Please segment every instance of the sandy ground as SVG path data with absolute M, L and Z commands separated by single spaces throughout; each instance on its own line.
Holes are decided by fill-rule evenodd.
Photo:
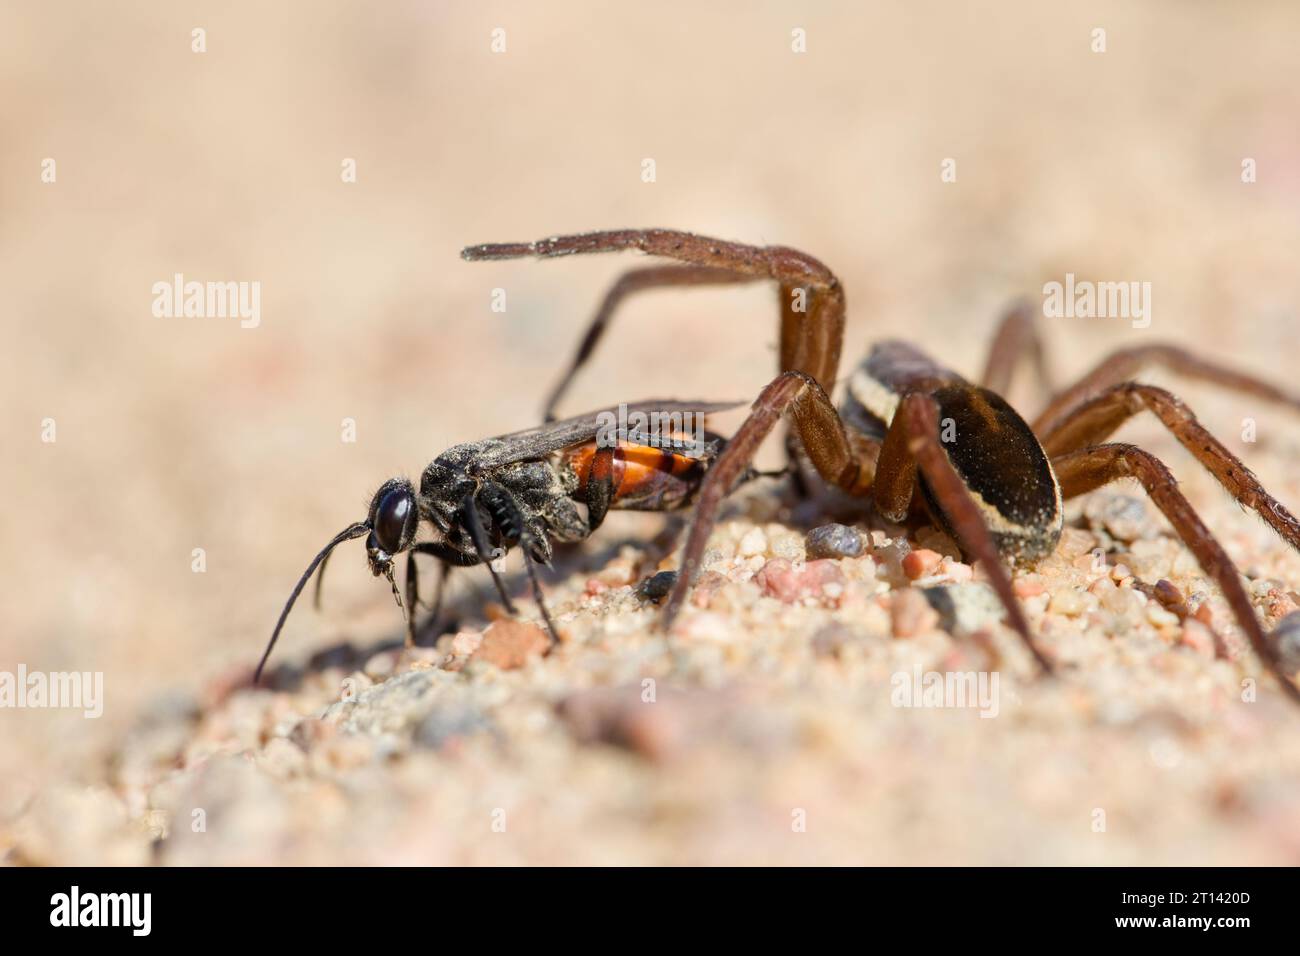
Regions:
M 627 225 L 668 226 L 807 249 L 834 267 L 849 292 L 848 366 L 875 338 L 905 336 L 972 376 L 1002 305 L 1065 275 L 1153 283 L 1151 328 L 1112 319 L 1043 320 L 1057 375 L 1064 381 L 1116 346 L 1181 340 L 1281 383 L 1294 383 L 1300 295 L 1300 69 L 1293 54 L 1300 10 L 1281 4 L 998 4 L 995 9 L 778 3 L 612 9 L 598 4 L 509 4 L 11 5 L 0 11 L 0 282 L 6 290 L 2 485 L 0 670 L 102 672 L 106 699 L 98 720 L 70 710 L 0 709 L 0 855 L 9 862 L 580 862 L 1295 863 L 1300 856 L 1300 745 L 1293 711 L 1248 655 L 1216 660 L 1201 629 L 1162 617 L 1140 588 L 1169 579 L 1236 648 L 1240 642 L 1220 599 L 1136 488 L 1115 488 L 1078 505 L 1061 552 L 1019 583 L 1033 627 L 1067 667 L 1060 681 L 1035 681 L 1017 644 L 980 606 L 978 575 L 951 559 L 917 583 L 903 569 L 907 550 L 949 546 L 857 515 L 863 555 L 805 566 L 804 533 L 829 519 L 760 484 L 736 501 L 712 545 L 712 588 L 686 616 L 669 657 L 637 584 L 675 559 L 660 519 L 618 515 L 546 580 L 569 640 L 545 661 L 530 655 L 532 632 L 494 624 L 486 582 L 465 574 L 455 594 L 459 633 L 404 657 L 381 650 L 400 638 L 398 614 L 354 546 L 334 560 L 324 612 L 299 609 L 283 639 L 275 691 L 237 690 L 303 565 L 390 474 L 413 474 L 448 445 L 529 425 L 603 289 L 634 259 L 466 264 L 456 254 L 467 243 Z M 774 373 L 775 310 L 769 288 L 654 293 L 629 305 L 567 409 L 652 397 L 750 398 Z M 1295 606 L 1300 559 L 1239 508 L 1148 418 L 1121 432 L 1165 457 L 1243 571 L 1270 626 Z M 1177 391 L 1284 502 L 1300 508 L 1300 419 L 1257 403 L 1153 375 Z M 260 320 L 154 317 L 152 286 L 180 272 L 192 280 L 260 282 Z M 999 713 L 894 706 L 892 676 L 915 669 L 998 672 Z M 971 619 L 944 619 L 920 591 L 973 588 Z M 1030 409 L 1043 398 L 1025 383 L 1010 396 Z M 793 29 L 806 29 L 807 53 L 791 51 Z M 536 613 L 511 567 L 526 620 Z

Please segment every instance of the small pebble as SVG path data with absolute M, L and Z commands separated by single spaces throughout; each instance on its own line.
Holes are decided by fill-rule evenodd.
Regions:
M 1289 674 L 1293 675 L 1300 671 L 1300 610 L 1289 614 L 1281 620 L 1273 631 L 1268 635 L 1268 639 L 1280 656 L 1283 669 Z
M 398 665 L 399 669 L 412 670 L 427 669 L 437 666 L 445 655 L 433 647 L 417 647 L 404 648 L 401 652 Z
M 1213 658 L 1215 654 L 1215 645 L 1211 631 L 1196 620 L 1190 620 L 1185 623 L 1180 639 L 1181 644 L 1192 649 L 1202 656 L 1208 658 Z
M 1265 597 L 1269 592 L 1281 587 L 1281 582 L 1262 578 L 1254 581 L 1246 580 L 1244 584 L 1250 594 L 1259 598 Z
M 974 567 L 945 555 L 939 569 L 939 575 L 947 578 L 956 583 L 968 583 L 974 580 Z
M 969 583 L 926 587 L 920 590 L 932 608 L 938 613 L 940 625 L 944 630 L 956 635 L 968 634 L 983 630 L 1004 619 L 1006 611 L 997 595 L 989 585 Z
M 678 626 L 686 641 L 710 644 L 728 644 L 736 640 L 737 634 L 728 618 L 722 614 L 710 611 L 705 611 L 691 616 Z
M 506 620 L 493 623 L 483 634 L 481 643 L 471 656 L 471 661 L 486 661 L 503 670 L 522 668 L 530 658 L 543 656 L 550 647 L 550 640 L 545 631 L 535 623 L 512 620 Z
M 1091 551 L 1097 546 L 1097 539 L 1095 535 L 1088 531 L 1081 529 L 1066 527 L 1063 532 L 1056 552 L 1063 558 L 1071 560 L 1083 555 L 1090 555 Z
M 766 554 L 768 547 L 767 537 L 761 528 L 753 528 L 742 537 L 737 548 L 738 555 L 742 557 L 752 557 Z
M 793 561 L 803 560 L 807 557 L 805 545 L 805 537 L 788 529 L 781 529 L 777 526 L 769 526 L 767 530 L 769 553 L 775 557 L 785 557 Z
M 822 627 L 814 634 L 811 642 L 814 653 L 820 657 L 839 657 L 843 648 L 852 641 L 852 631 L 842 623 L 836 622 Z
M 383 681 L 393 673 L 400 655 L 400 651 L 394 650 L 387 650 L 373 655 L 366 661 L 363 670 L 366 676 L 376 681 Z
M 329 738 L 321 743 L 312 753 L 309 766 L 318 771 L 343 771 L 352 770 L 370 763 L 376 756 L 376 741 L 372 737 L 362 734 L 346 734 Z
M 413 740 L 418 746 L 441 751 L 455 740 L 492 729 L 492 724 L 482 712 L 470 706 L 449 706 L 445 705 L 437 708 L 421 720 L 414 733 Z
M 301 720 L 291 731 L 289 739 L 305 753 L 309 753 L 322 742 L 338 734 L 338 723 L 312 717 Z
M 1102 605 L 1108 611 L 1120 617 L 1126 617 L 1134 615 L 1141 611 L 1145 605 L 1145 598 L 1141 593 L 1130 588 L 1113 587 L 1101 596 Z
M 915 580 L 933 573 L 939 566 L 944 557 L 937 552 L 924 548 L 910 551 L 902 560 L 902 568 L 906 576 L 911 580 Z
M 483 632 L 466 630 L 440 639 L 435 655 L 440 654 L 433 663 L 447 671 L 460 671 L 483 642 Z
M 1108 533 L 1120 541 L 1134 541 L 1142 535 L 1148 522 L 1146 503 L 1143 499 L 1128 495 L 1099 495 L 1093 497 L 1085 507 L 1085 515 L 1092 522 L 1102 524 Z
M 717 594 L 727 583 L 729 579 L 718 571 L 707 570 L 697 580 L 691 592 L 690 601 L 693 606 L 701 608 L 708 608 Z
M 1213 613 L 1208 601 L 1201 600 L 1193 613 L 1192 617 L 1209 628 L 1213 628 Z
M 842 524 L 828 524 L 812 529 L 805 538 L 805 551 L 809 559 L 823 559 L 851 558 L 860 556 L 864 550 L 863 536 L 855 529 Z
M 1070 563 L 1075 569 L 1086 572 L 1104 572 L 1106 569 L 1102 561 L 1100 567 L 1096 556 L 1090 552 L 1076 556 Z
M 793 603 L 803 598 L 817 598 L 828 604 L 837 604 L 843 593 L 844 577 L 836 562 L 828 560 L 814 560 L 796 570 L 789 560 L 782 558 L 774 558 L 765 563 L 754 577 L 765 595 L 777 598 L 784 603 Z M 829 587 L 837 584 L 838 590 Z
M 484 638 L 484 632 L 474 631 L 459 631 L 451 639 L 449 648 L 450 652 L 458 656 L 467 656 L 474 653 L 482 645 Z
M 1012 585 L 1014 594 L 1020 598 L 1027 598 L 1039 595 L 1046 591 L 1046 587 L 1038 577 L 1019 577 L 1014 580 Z
M 256 762 L 261 769 L 280 779 L 284 779 L 302 772 L 306 766 L 306 756 L 303 750 L 288 738 L 276 737 L 271 739 L 255 757 Z
M 945 557 L 959 561 L 961 557 L 961 552 L 953 539 L 945 533 L 934 528 L 922 527 L 917 531 L 916 540 L 920 548 L 936 551 Z
M 343 679 L 339 689 L 340 698 L 349 699 L 375 686 L 377 682 L 361 671 L 355 671 Z
M 717 720 L 716 707 L 702 706 L 697 701 L 712 699 L 707 695 L 685 695 L 672 692 L 648 700 L 638 685 L 577 691 L 558 704 L 558 714 L 576 740 L 584 744 L 604 743 L 624 748 L 648 760 L 663 761 L 674 757 L 690 746 L 701 728 Z
M 636 579 L 635 569 L 632 561 L 621 557 L 615 559 L 594 576 L 597 581 L 609 588 L 621 587 L 632 584 Z
M 890 613 L 893 635 L 897 638 L 909 638 L 933 631 L 939 622 L 939 615 L 931 606 L 921 591 L 911 588 L 906 588 L 893 593 L 890 603 Z
M 1049 607 L 1049 611 L 1069 616 L 1077 616 L 1083 613 L 1088 603 L 1080 592 L 1071 588 L 1062 588 L 1052 592 Z
M 1090 584 L 1088 590 L 1099 597 L 1103 597 L 1116 589 L 1116 585 L 1107 577 L 1097 579 Z
M 1161 605 L 1175 613 L 1188 613 L 1184 596 L 1178 587 L 1166 579 L 1162 579 L 1157 581 L 1153 591 L 1154 595 Z
M 1269 590 L 1265 597 L 1267 614 L 1271 618 L 1284 618 L 1295 613 L 1300 610 L 1300 606 L 1289 592 L 1275 588 Z
M 1146 607 L 1146 616 L 1149 623 L 1158 628 L 1171 627 L 1178 625 L 1179 619 L 1177 615 L 1166 609 L 1157 602 L 1149 602 Z

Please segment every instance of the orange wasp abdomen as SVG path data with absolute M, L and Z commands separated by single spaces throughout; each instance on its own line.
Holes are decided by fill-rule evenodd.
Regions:
M 614 450 L 611 462 L 613 491 L 610 507 L 626 510 L 669 510 L 687 504 L 699 486 L 705 471 L 704 463 L 699 459 L 665 449 L 625 443 L 620 443 Z M 585 495 L 594 465 L 598 467 L 597 445 L 594 441 L 566 450 L 561 464 L 578 478 L 576 496 L 580 498 Z

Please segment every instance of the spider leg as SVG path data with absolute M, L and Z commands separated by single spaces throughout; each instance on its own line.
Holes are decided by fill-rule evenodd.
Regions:
M 1124 383 L 1111 388 L 1071 410 L 1041 437 L 1045 451 L 1052 457 L 1103 442 L 1128 419 L 1144 410 L 1152 412 L 1174 436 L 1216 479 L 1240 504 L 1253 510 L 1295 549 L 1300 550 L 1300 523 L 1290 511 L 1266 491 L 1251 471 L 1204 427 L 1182 401 L 1164 389 L 1135 383 Z
M 439 567 L 439 575 L 432 605 L 429 605 L 431 610 L 429 620 L 432 625 L 436 625 L 440 619 L 442 610 L 447 581 L 451 573 L 452 565 L 444 563 Z
M 915 476 L 918 470 L 959 542 L 968 555 L 982 564 L 989 582 L 1007 612 L 1007 619 L 1041 668 L 1050 674 L 1053 670 L 1052 664 L 1034 640 L 983 515 L 966 486 L 949 461 L 940 441 L 938 404 L 924 392 L 912 392 L 902 399 L 882 446 L 873 496 L 882 513 L 906 511 L 915 487 Z
M 791 411 L 808 455 L 824 478 L 851 494 L 862 496 L 869 487 L 874 470 L 866 460 L 867 442 L 852 443 L 826 393 L 811 375 L 787 370 L 766 386 L 753 405 L 749 416 L 726 445 L 708 471 L 696 496 L 695 508 L 676 583 L 665 604 L 662 621 L 665 630 L 671 627 L 695 578 L 723 499 L 748 472 L 756 451 L 786 411 Z
M 1168 345 L 1150 345 L 1125 349 L 1112 354 L 1074 384 L 1056 396 L 1033 424 L 1036 433 L 1044 434 L 1055 429 L 1072 410 L 1107 389 L 1130 380 L 1144 368 L 1154 365 L 1162 367 L 1188 378 L 1215 384 L 1228 389 L 1300 411 L 1300 397 L 1260 379 L 1199 357 L 1180 347 Z
M 1037 331 L 1034 306 L 1027 300 L 1020 300 L 1009 308 L 1000 323 L 989 351 L 981 381 L 984 387 L 1003 395 L 1009 388 L 1015 371 L 1021 360 L 1027 353 L 1033 362 L 1039 383 L 1050 395 L 1053 391 L 1053 378 L 1048 365 L 1046 353 Z
M 556 420 L 556 408 L 569 388 L 580 369 L 587 363 L 608 327 L 614 313 L 626 298 L 634 293 L 658 288 L 743 283 L 754 281 L 761 277 L 739 273 L 723 268 L 693 265 L 661 265 L 633 269 L 623 273 L 609 289 L 589 325 L 573 358 L 547 399 L 544 412 L 544 421 L 549 422 Z
M 1278 678 L 1287 694 L 1300 703 L 1300 691 L 1286 674 L 1277 653 L 1264 634 L 1236 567 L 1177 487 L 1175 478 L 1158 458 L 1135 446 L 1126 444 L 1104 444 L 1073 451 L 1052 459 L 1064 498 L 1071 498 L 1083 494 L 1121 478 L 1132 477 L 1140 481 L 1151 499 L 1167 518 L 1182 541 L 1195 556 L 1204 572 L 1217 583 L 1257 655 Z
M 870 493 L 884 514 L 905 514 L 912 499 L 918 467 L 968 554 L 983 562 L 991 584 L 1007 610 L 1008 619 L 1041 667 L 1050 672 L 1051 664 L 1034 641 L 980 511 L 946 457 L 939 442 L 938 406 L 924 393 L 910 393 L 901 402 L 882 445 L 860 437 L 852 443 L 825 392 L 809 376 L 787 371 L 767 386 L 754 404 L 751 415 L 734 435 L 706 477 L 697 498 L 695 514 L 683 554 L 681 570 L 663 611 L 663 627 L 670 628 L 697 573 L 721 501 L 747 469 L 758 447 L 787 409 L 791 411 L 808 454 L 822 477 L 858 498 Z
M 473 261 L 534 257 L 543 258 L 631 249 L 730 274 L 738 281 L 767 278 L 776 280 L 780 286 L 781 306 L 780 363 L 781 371 L 801 371 L 811 376 L 827 390 L 832 390 L 839 363 L 845 320 L 845 298 L 839 280 L 823 263 L 811 256 L 784 246 L 760 247 L 672 230 L 643 229 L 606 231 L 553 237 L 534 242 L 475 245 L 462 250 L 462 258 Z

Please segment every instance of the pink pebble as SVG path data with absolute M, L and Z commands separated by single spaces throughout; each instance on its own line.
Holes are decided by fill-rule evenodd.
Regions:
M 829 604 L 837 604 L 842 593 L 845 579 L 836 561 L 824 559 L 809 562 L 797 571 L 790 560 L 783 558 L 775 558 L 766 562 L 754 577 L 765 595 L 777 598 L 784 603 L 793 603 L 803 598 L 812 597 Z M 827 593 L 827 585 L 839 585 L 835 593 Z
M 902 560 L 902 569 L 908 578 L 914 580 L 932 573 L 938 568 L 943 556 L 937 552 L 923 548 L 909 552 Z

